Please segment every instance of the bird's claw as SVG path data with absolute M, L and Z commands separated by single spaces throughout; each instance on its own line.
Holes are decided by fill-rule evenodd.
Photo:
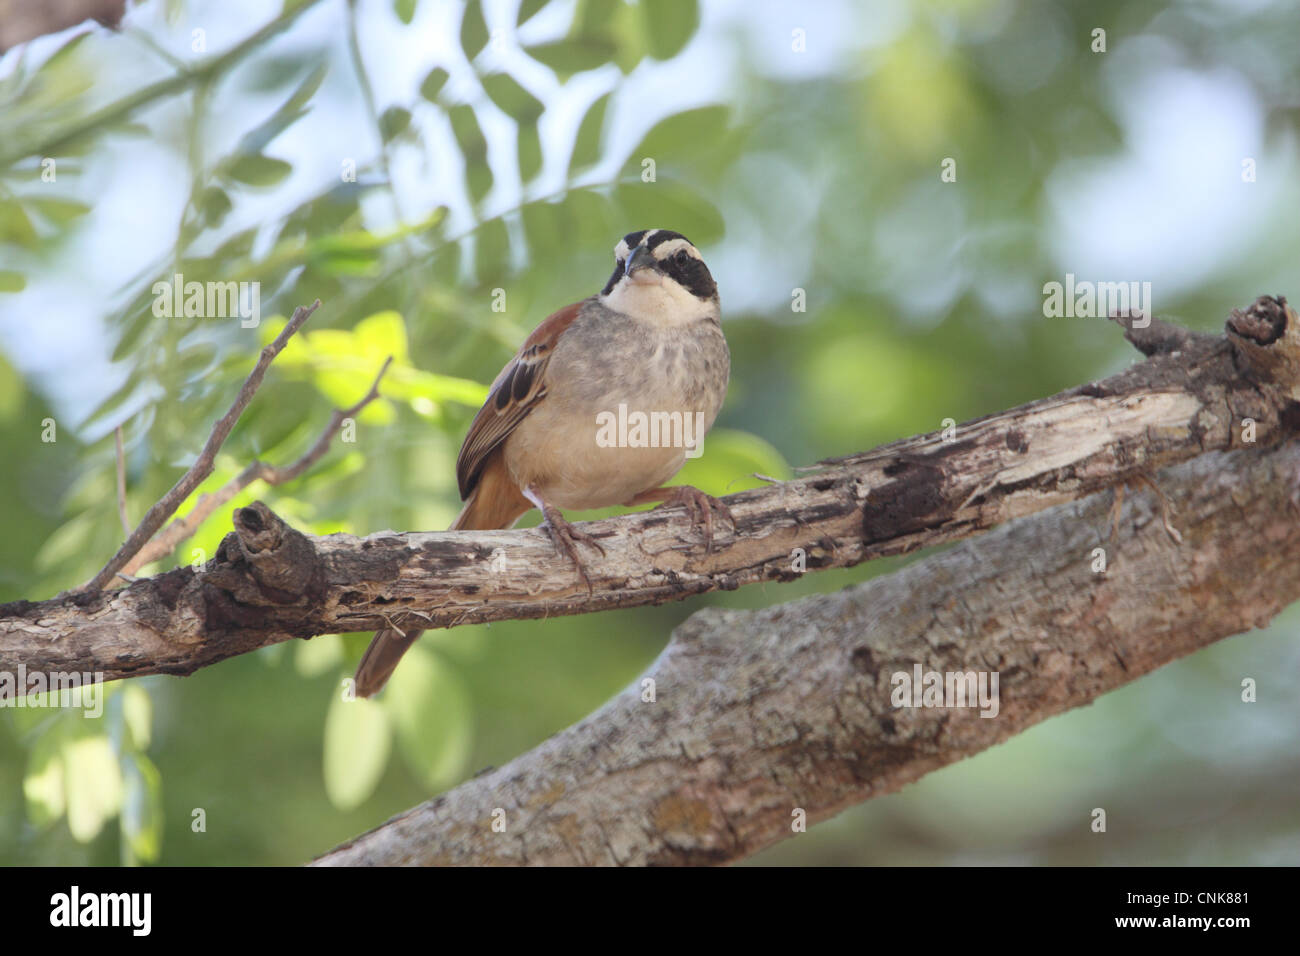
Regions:
M 658 507 L 684 506 L 688 510 L 694 527 L 703 531 L 707 554 L 712 552 L 714 536 L 713 531 L 713 521 L 715 513 L 729 522 L 735 528 L 735 520 L 728 506 L 719 499 L 709 495 L 691 485 L 675 486 L 672 492 Z
M 580 578 L 590 594 L 595 592 L 577 547 L 579 542 L 589 545 L 605 556 L 605 550 L 598 540 L 586 532 L 580 530 L 567 521 L 555 508 L 549 506 L 543 509 L 544 525 L 557 550 L 565 555 L 573 562 Z

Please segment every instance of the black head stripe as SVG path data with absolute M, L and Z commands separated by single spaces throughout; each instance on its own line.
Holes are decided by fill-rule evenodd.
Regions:
M 601 295 L 606 296 L 612 292 L 619 280 L 624 275 L 624 263 L 619 259 L 609 280 L 606 285 L 602 290 Z
M 641 241 L 649 230 L 641 230 L 636 232 L 630 233 L 624 236 L 623 240 L 629 250 L 634 249 Z
M 717 294 L 717 286 L 706 265 L 683 249 L 660 264 L 665 273 L 696 297 L 703 300 L 713 299 Z
M 660 245 L 674 239 L 682 239 L 689 242 L 682 234 L 673 231 L 660 229 L 647 241 L 647 247 L 652 251 Z

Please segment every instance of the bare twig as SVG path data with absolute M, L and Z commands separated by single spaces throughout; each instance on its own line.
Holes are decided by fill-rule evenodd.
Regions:
M 124 572 L 132 574 L 142 567 L 167 555 L 179 544 L 193 535 L 208 517 L 258 478 L 270 485 L 283 484 L 301 475 L 326 453 L 332 439 L 345 421 L 356 416 L 367 405 L 378 397 L 378 386 L 393 359 L 389 355 L 365 396 L 349 408 L 334 411 L 328 424 L 312 447 L 288 467 L 275 467 L 260 461 L 253 461 L 237 475 L 215 492 L 201 496 L 190 514 L 173 522 L 151 540 L 125 565 Z
M 119 515 L 125 535 L 129 536 L 131 532 L 126 506 L 125 468 L 122 426 L 119 424 L 115 429 L 116 470 L 117 478 L 117 495 Z
M 259 387 L 267 369 L 289 340 L 319 306 L 317 299 L 311 306 L 297 308 L 284 328 L 274 341 L 262 349 L 256 365 L 244 383 L 230 409 L 215 425 L 196 461 L 182 477 L 149 511 L 113 557 L 81 590 L 99 590 L 106 586 L 127 563 L 147 543 L 163 524 L 202 482 L 211 474 L 217 453 Z

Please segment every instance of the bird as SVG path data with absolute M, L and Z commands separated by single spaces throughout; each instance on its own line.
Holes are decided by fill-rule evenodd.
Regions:
M 457 481 L 464 506 L 448 530 L 507 529 L 536 507 L 555 547 L 570 560 L 590 593 L 591 583 L 578 544 L 605 554 L 598 540 L 570 524 L 559 509 L 587 509 L 658 502 L 660 507 L 686 506 L 708 549 L 713 545 L 714 515 L 732 521 L 726 504 L 690 485 L 665 486 L 700 445 L 723 405 L 730 374 L 730 353 L 722 331 L 718 286 L 695 245 L 679 232 L 649 228 L 627 234 L 614 246 L 615 268 L 601 292 L 556 311 L 538 325 L 492 383 L 486 401 L 472 421 L 457 458 Z M 378 630 L 357 666 L 355 695 L 368 698 L 383 688 L 403 655 L 423 632 L 389 627 Z

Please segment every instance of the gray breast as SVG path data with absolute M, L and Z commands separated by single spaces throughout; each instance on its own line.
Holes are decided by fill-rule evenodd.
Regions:
M 669 327 L 656 326 L 610 310 L 594 300 L 587 303 L 573 325 L 562 336 L 551 362 L 566 374 L 547 376 L 558 384 L 564 382 L 563 402 L 598 410 L 614 410 L 620 402 L 644 411 L 669 410 L 702 411 L 710 426 L 721 406 L 729 377 L 729 351 L 718 323 L 708 318 Z

